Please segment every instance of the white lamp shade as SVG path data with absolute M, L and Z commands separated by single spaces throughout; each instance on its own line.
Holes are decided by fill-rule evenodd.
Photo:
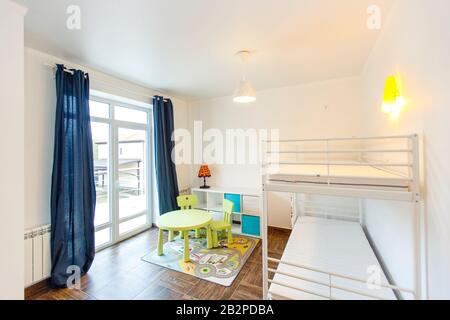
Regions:
M 238 88 L 234 96 L 233 101 L 237 103 L 248 103 L 256 101 L 256 93 L 250 81 L 246 80 L 242 80 L 240 83 Z

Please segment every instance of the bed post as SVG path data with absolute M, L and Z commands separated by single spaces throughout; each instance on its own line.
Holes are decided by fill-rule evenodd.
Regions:
M 421 233 L 421 206 L 419 201 L 415 201 L 414 206 L 414 216 L 415 224 L 414 222 L 415 242 L 415 262 L 416 266 L 415 271 L 415 283 L 416 299 L 420 300 L 424 299 L 422 289 L 422 266 Z
M 261 165 L 262 187 L 261 209 L 262 215 L 261 224 L 262 246 L 262 265 L 263 297 L 264 301 L 269 299 L 268 284 L 268 226 L 267 228 L 268 223 L 267 214 L 268 216 L 267 200 L 268 194 L 266 188 L 266 176 L 267 172 L 266 163 L 266 157 L 267 147 L 268 141 L 263 140 L 261 150 Z
M 265 188 L 265 184 L 263 184 L 263 189 L 262 204 L 263 208 L 262 225 L 262 233 L 263 237 L 262 242 L 262 257 L 263 275 L 262 273 L 263 279 L 263 300 L 269 300 L 268 273 L 268 224 L 267 213 L 268 215 L 267 208 L 267 200 L 268 194 Z
M 421 239 L 422 235 L 422 229 L 421 225 L 422 221 L 421 206 L 420 177 L 419 136 L 416 134 L 411 137 L 412 157 L 412 167 L 414 203 L 414 228 L 415 250 L 415 283 L 416 299 L 424 299 L 422 288 L 422 243 Z
M 359 221 L 360 225 L 365 229 L 366 225 L 365 227 L 364 210 L 363 199 L 359 198 L 361 199 L 358 199 Z

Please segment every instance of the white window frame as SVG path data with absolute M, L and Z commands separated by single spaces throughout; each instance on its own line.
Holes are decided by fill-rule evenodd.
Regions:
M 139 106 L 113 99 L 100 97 L 91 92 L 90 100 L 109 105 L 109 118 L 91 117 L 91 122 L 108 124 L 109 128 L 109 140 L 108 144 L 109 148 L 108 169 L 108 190 L 109 212 L 110 217 L 109 222 L 95 227 L 95 232 L 110 228 L 110 241 L 100 246 L 96 247 L 96 251 L 100 251 L 145 231 L 152 227 L 154 202 L 153 193 L 153 183 L 154 179 L 153 168 L 153 129 L 152 106 L 139 102 Z M 116 142 L 118 141 L 118 132 L 120 128 L 139 130 L 143 130 L 147 132 L 147 140 L 145 153 L 147 166 L 145 173 L 145 187 L 147 198 L 147 211 L 136 214 L 119 219 L 119 198 L 117 195 L 117 187 L 119 182 L 118 169 L 118 147 Z M 119 120 L 115 120 L 115 106 L 146 112 L 147 116 L 147 124 L 143 124 L 124 121 Z M 147 218 L 147 223 L 143 226 L 121 235 L 119 233 L 119 224 L 143 216 L 144 214 Z

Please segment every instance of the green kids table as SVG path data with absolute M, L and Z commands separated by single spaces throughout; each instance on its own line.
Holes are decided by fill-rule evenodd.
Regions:
M 183 234 L 184 238 L 184 262 L 190 262 L 189 237 L 189 231 L 201 228 L 207 228 L 207 245 L 208 249 L 212 249 L 212 235 L 209 226 L 212 221 L 212 216 L 208 212 L 201 210 L 179 210 L 177 211 L 169 212 L 159 217 L 157 224 L 159 229 L 158 244 L 157 248 L 159 256 L 163 255 L 163 230 L 169 231 L 169 241 L 173 241 L 173 234 L 176 230 Z

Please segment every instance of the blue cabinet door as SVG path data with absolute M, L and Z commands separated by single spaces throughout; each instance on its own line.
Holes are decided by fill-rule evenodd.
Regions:
M 233 202 L 234 203 L 234 207 L 233 211 L 237 213 L 240 213 L 241 211 L 241 196 L 237 194 L 225 194 L 224 197 L 225 199 Z
M 255 236 L 260 237 L 260 218 L 256 216 L 254 216 L 242 215 L 242 233 Z

